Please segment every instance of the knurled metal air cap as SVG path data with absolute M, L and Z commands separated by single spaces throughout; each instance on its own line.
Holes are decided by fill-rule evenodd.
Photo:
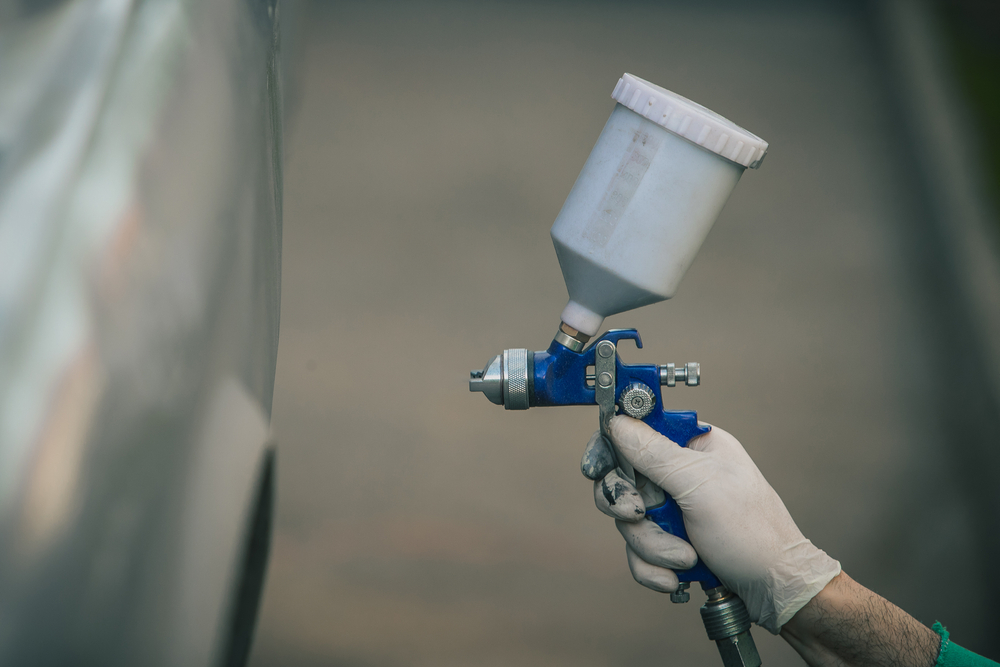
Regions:
M 504 351 L 502 356 L 504 377 L 503 384 L 503 401 L 505 409 L 512 410 L 523 410 L 529 408 L 529 397 L 528 384 L 529 380 L 528 365 L 528 349 L 509 349 Z
M 720 115 L 690 100 L 626 72 L 619 81 L 612 94 L 613 99 L 624 106 L 673 133 L 705 149 L 742 166 L 752 168 L 759 167 L 767 151 L 768 143 Z

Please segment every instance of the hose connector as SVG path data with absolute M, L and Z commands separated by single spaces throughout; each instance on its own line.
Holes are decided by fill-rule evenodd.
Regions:
M 716 641 L 724 667 L 760 667 L 761 661 L 754 641 L 750 633 L 751 622 L 745 605 L 741 599 L 723 586 L 704 591 L 710 597 L 700 610 L 709 639 Z

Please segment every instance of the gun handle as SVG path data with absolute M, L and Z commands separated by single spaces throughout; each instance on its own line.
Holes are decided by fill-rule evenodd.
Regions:
M 654 409 L 652 413 L 643 420 L 647 424 L 680 446 L 686 446 L 691 439 L 709 431 L 711 427 L 699 425 L 696 413 L 692 411 L 664 411 Z M 657 507 L 647 508 L 646 519 L 654 522 L 667 532 L 690 542 L 683 520 L 682 512 L 674 499 L 666 494 L 665 502 Z M 706 590 L 722 584 L 701 560 L 694 567 L 688 570 L 675 571 L 680 582 L 699 582 Z

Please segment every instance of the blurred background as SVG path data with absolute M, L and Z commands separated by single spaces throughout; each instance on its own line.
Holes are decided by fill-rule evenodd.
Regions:
M 467 391 L 467 373 L 507 347 L 547 348 L 567 295 L 547 232 L 614 105 L 609 95 L 622 72 L 630 72 L 703 104 L 771 142 L 761 170 L 746 173 L 673 301 L 611 318 L 605 326 L 639 328 L 646 348 L 625 351 L 626 362 L 701 362 L 703 386 L 667 390 L 671 407 L 691 409 L 740 438 L 809 538 L 842 562 L 847 573 L 928 623 L 945 622 L 958 643 L 998 658 L 997 613 L 1000 499 L 996 379 L 996 228 L 989 226 L 999 182 L 997 12 L 989 3 L 711 2 L 572 2 L 305 2 L 286 5 L 287 109 L 281 324 L 272 424 L 279 447 L 277 514 L 271 564 L 251 665 L 288 666 L 719 664 L 698 616 L 699 592 L 683 607 L 632 582 L 618 531 L 595 507 L 577 463 L 598 416 L 595 408 L 506 411 Z M 754 631 L 765 665 L 800 664 L 782 640 Z

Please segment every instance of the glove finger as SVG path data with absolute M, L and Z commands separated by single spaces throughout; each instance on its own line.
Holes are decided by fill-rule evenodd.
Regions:
M 704 459 L 705 453 L 681 447 L 642 422 L 619 414 L 612 419 L 610 425 L 610 433 L 620 454 L 639 472 L 646 476 L 662 489 L 676 499 L 690 492 L 690 475 L 683 474 L 686 469 Z
M 609 444 L 598 430 L 590 438 L 581 461 L 581 471 L 586 478 L 593 480 L 601 480 L 617 466 L 613 453 Z
M 626 550 L 629 567 L 634 579 L 640 584 L 655 591 L 666 593 L 674 592 L 677 588 L 679 583 L 678 577 L 673 571 L 647 563 L 639 557 L 630 545 L 626 544 Z
M 698 557 L 692 545 L 683 539 L 666 532 L 651 520 L 630 523 L 616 520 L 616 526 L 630 548 L 644 561 L 652 565 L 673 570 L 688 570 L 697 563 Z
M 693 438 L 688 444 L 688 449 L 703 452 L 720 452 L 725 455 L 731 455 L 737 451 L 745 455 L 745 450 L 736 438 L 726 431 L 718 427 L 699 422 L 699 425 L 711 427 L 711 431 Z
M 594 482 L 594 493 L 595 503 L 600 511 L 613 518 L 629 522 L 639 521 L 645 517 L 645 506 L 639 493 L 631 483 L 621 477 L 615 469 L 602 479 Z
M 665 492 L 643 475 L 639 474 L 636 478 L 636 487 L 646 507 L 656 507 L 662 504 L 665 500 Z

